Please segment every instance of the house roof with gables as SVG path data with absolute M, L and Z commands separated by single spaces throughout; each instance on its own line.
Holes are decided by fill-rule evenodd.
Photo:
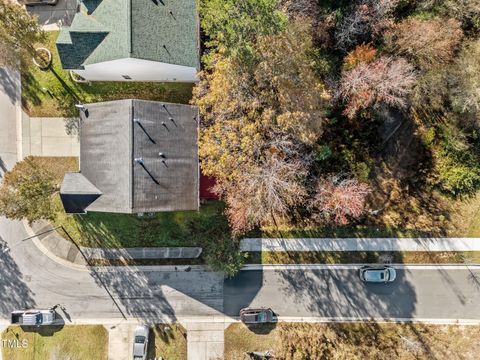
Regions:
M 199 174 L 197 137 L 198 119 L 198 110 L 195 106 L 139 100 L 119 100 L 85 105 L 87 111 L 81 113 L 80 140 L 80 173 L 93 187 L 101 195 L 86 207 L 86 211 L 130 213 L 187 210 L 197 210 L 199 206 Z M 62 194 L 73 195 L 85 193 L 86 181 L 73 181 L 70 175 L 65 178 Z
M 198 68 L 198 27 L 196 5 L 196 0 L 84 0 L 70 27 L 63 28 L 57 40 L 57 46 L 63 67 L 67 69 L 81 69 L 86 65 L 129 57 Z

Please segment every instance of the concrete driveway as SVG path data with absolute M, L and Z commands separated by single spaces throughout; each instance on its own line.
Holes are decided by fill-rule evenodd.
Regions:
M 78 7 L 78 0 L 58 0 L 57 4 L 53 6 L 47 5 L 39 5 L 27 6 L 27 11 L 33 15 L 37 15 L 39 24 L 46 30 L 57 30 L 64 26 L 70 26 Z

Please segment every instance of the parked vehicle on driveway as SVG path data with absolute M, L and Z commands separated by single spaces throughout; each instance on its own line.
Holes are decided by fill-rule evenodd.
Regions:
M 361 280 L 365 282 L 374 283 L 382 283 L 393 282 L 396 278 L 396 271 L 393 267 L 387 266 L 368 266 L 362 267 L 359 271 L 359 275 Z
M 133 360 L 145 360 L 146 358 L 148 347 L 149 327 L 145 325 L 140 325 L 142 326 L 137 326 L 134 332 L 133 356 Z
M 58 0 L 18 0 L 19 3 L 23 5 L 52 5 L 52 6 L 57 4 Z
M 274 312 L 269 308 L 245 308 L 240 311 L 240 318 L 243 323 L 248 324 L 265 323 L 269 323 L 274 322 Z
M 55 319 L 56 315 L 55 311 L 53 309 L 41 310 L 31 309 L 29 310 L 16 310 L 11 313 L 11 324 L 17 324 L 27 326 L 39 326 L 52 325 Z

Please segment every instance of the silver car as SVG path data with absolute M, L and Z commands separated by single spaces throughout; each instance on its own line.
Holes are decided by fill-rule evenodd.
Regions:
M 389 266 L 379 266 L 373 267 L 367 266 L 360 269 L 359 274 L 361 280 L 365 282 L 378 283 L 382 283 L 393 282 L 396 278 L 396 272 L 394 268 Z
M 137 326 L 134 333 L 133 356 L 133 360 L 145 360 L 146 358 L 148 346 L 149 327 L 145 325 Z

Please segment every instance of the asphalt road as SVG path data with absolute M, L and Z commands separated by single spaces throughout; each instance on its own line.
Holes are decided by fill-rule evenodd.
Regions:
M 135 317 L 148 322 L 177 316 L 202 315 L 220 315 L 223 307 L 223 277 L 220 273 L 189 271 L 154 271 L 131 267 L 112 267 L 101 269 L 80 270 L 67 267 L 53 261 L 44 254 L 29 240 L 22 240 L 29 237 L 21 223 L 0 218 L 0 238 L 8 243 L 10 251 L 6 253 L 0 253 L 0 317 L 7 318 L 13 309 L 33 307 L 42 308 L 51 307 L 56 304 L 65 305 L 67 314 L 63 314 L 67 323 L 69 317 L 75 319 L 90 318 L 106 319 L 110 318 Z
M 480 295 L 480 270 L 433 269 L 397 270 L 397 281 L 387 284 L 365 284 L 358 279 L 358 269 L 297 270 L 242 271 L 236 278 L 224 282 L 224 312 L 229 315 L 236 315 L 242 307 L 251 306 L 251 307 L 266 306 L 271 307 L 278 315 L 291 317 L 388 318 L 456 319 L 480 319 L 480 306 L 478 302 Z

